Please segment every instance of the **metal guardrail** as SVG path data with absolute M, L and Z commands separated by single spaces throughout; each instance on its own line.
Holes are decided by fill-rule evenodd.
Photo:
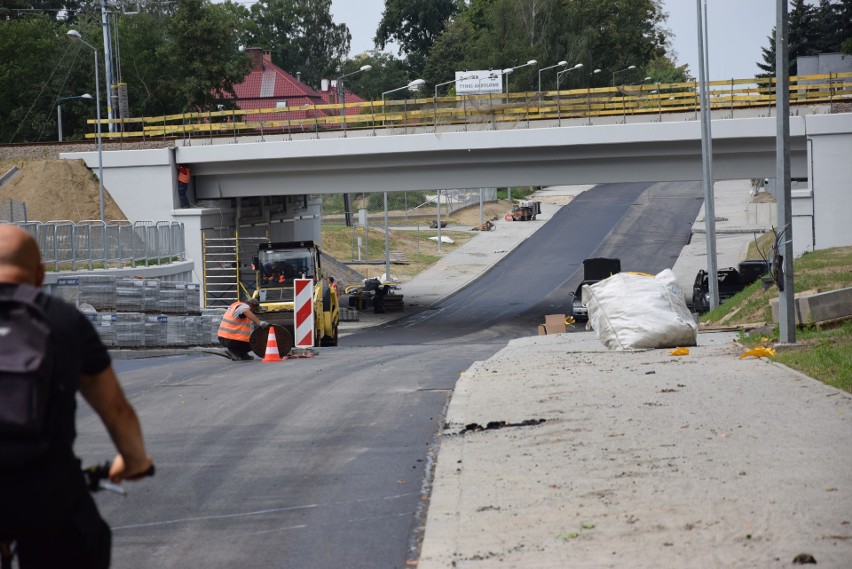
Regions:
M 0 222 L 23 222 L 27 221 L 27 211 L 26 202 L 18 200 L 8 199 L 0 200 Z
M 38 244 L 42 255 L 42 261 L 46 269 L 55 272 L 70 270 L 150 266 L 185 260 L 184 227 L 182 223 L 166 221 L 140 221 L 133 223 L 126 221 L 114 221 L 107 223 L 97 220 L 86 220 L 78 222 L 63 220 L 44 222 L 24 222 L 15 224 L 32 234 Z
M 582 118 L 611 117 L 641 115 L 661 118 L 664 113 L 699 112 L 698 82 L 682 83 L 660 83 L 553 91 L 405 99 L 339 104 L 307 105 L 296 107 L 221 111 L 123 119 L 102 119 L 100 123 L 121 125 L 117 132 L 102 132 L 102 137 L 109 139 L 167 137 L 171 136 L 198 137 L 246 134 L 288 134 L 353 129 L 392 129 L 432 126 L 459 125 Z M 751 78 L 708 82 L 710 109 L 735 111 L 739 109 L 772 108 L 775 104 L 775 78 Z M 790 77 L 790 105 L 852 103 L 852 72 Z M 90 139 L 97 137 L 95 132 L 85 135 Z M 89 119 L 87 123 L 96 126 L 97 120 Z

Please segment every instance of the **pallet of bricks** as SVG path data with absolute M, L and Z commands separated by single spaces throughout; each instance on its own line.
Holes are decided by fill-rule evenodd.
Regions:
M 202 314 L 200 310 L 200 288 L 198 284 L 175 281 L 164 281 L 157 279 L 125 278 L 106 275 L 84 275 L 58 279 L 51 293 L 75 305 L 92 321 L 106 347 L 131 348 L 154 347 L 197 346 L 209 345 L 216 342 L 216 333 L 222 314 Z

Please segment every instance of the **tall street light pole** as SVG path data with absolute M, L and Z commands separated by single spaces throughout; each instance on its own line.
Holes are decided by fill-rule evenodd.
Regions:
M 583 68 L 583 63 L 579 63 L 574 66 L 570 68 L 557 72 L 556 77 L 557 103 L 558 125 L 561 126 L 561 115 L 560 92 L 560 87 L 561 77 L 569 72 Z
M 539 94 L 542 91 L 541 86 L 541 72 L 547 70 L 552 69 L 558 67 L 564 67 L 568 65 L 568 62 L 563 60 L 558 62 L 557 64 L 545 67 L 539 69 L 538 74 L 538 90 Z
M 592 79 L 594 75 L 601 73 L 601 69 L 596 67 L 589 75 L 589 79 L 587 87 L 587 107 L 588 123 L 591 127 L 592 122 L 591 115 L 591 94 L 590 92 Z
M 363 65 L 357 70 L 341 76 L 336 79 L 336 86 L 338 94 L 338 103 L 341 105 L 340 112 L 342 127 L 344 131 L 346 130 L 345 111 L 345 89 L 343 79 L 347 78 L 356 74 L 369 71 L 372 69 L 372 65 Z
M 383 92 L 382 95 L 382 111 L 384 115 L 386 113 L 385 108 L 385 95 L 406 89 L 410 91 L 415 91 L 419 90 L 421 86 L 425 84 L 425 81 L 422 79 L 415 79 L 404 86 Z
M 469 76 L 463 76 L 456 79 L 439 83 L 435 85 L 434 90 L 433 108 L 434 120 L 434 124 L 436 130 L 437 128 L 437 107 L 438 89 L 445 85 L 458 83 L 458 82 L 477 78 L 474 74 Z
M 99 179 L 99 192 L 100 220 L 105 223 L 104 191 L 103 178 L 102 137 L 102 132 L 100 108 L 100 93 L 98 63 L 98 49 L 85 41 L 77 30 L 72 29 L 66 33 L 67 37 L 75 41 L 79 42 L 93 50 L 94 59 L 96 91 L 97 136 Z
M 704 202 L 708 285 L 710 300 L 709 304 L 711 309 L 719 306 L 716 240 L 714 182 L 712 166 L 712 143 L 711 120 L 709 104 L 707 72 L 708 62 L 707 45 L 704 40 L 706 26 L 702 18 L 701 0 L 696 0 L 699 65 L 699 90 L 701 117 L 702 156 L 702 185 L 704 197 Z
M 92 96 L 88 93 L 78 96 L 74 96 L 62 97 L 57 100 L 55 104 L 57 111 L 58 140 L 59 142 L 63 142 L 62 116 L 62 112 L 61 107 L 63 103 L 68 101 L 75 100 L 84 99 L 91 100 Z
M 386 190 L 383 197 L 384 199 L 384 222 L 385 244 L 385 282 L 389 281 L 391 277 L 390 270 L 389 237 L 388 206 L 388 193 Z M 385 95 L 401 90 L 416 91 L 426 83 L 423 79 L 414 79 L 405 86 L 386 91 L 382 93 L 382 108 L 384 113 L 384 105 Z
M 776 244 L 777 255 L 772 261 L 780 264 L 779 277 L 779 339 L 782 344 L 796 344 L 793 250 L 791 180 L 789 97 L 789 31 L 788 8 L 785 0 L 776 0 L 776 58 L 775 63 L 776 85 L 776 192 L 778 219 L 783 225 Z
M 371 65 L 363 65 L 358 70 L 339 76 L 336 80 L 336 86 L 338 98 L 338 104 L 340 104 L 340 115 L 345 138 L 346 127 L 345 114 L 345 89 L 343 79 L 362 72 L 366 72 L 372 69 Z M 352 227 L 352 218 L 350 194 L 348 192 L 343 194 L 344 204 L 344 214 L 346 227 Z
M 620 74 L 628 72 L 628 71 L 636 69 L 636 65 L 631 65 L 626 68 L 617 71 L 612 74 L 612 86 L 615 87 L 616 83 L 616 77 Z
M 533 59 L 521 65 L 509 68 L 503 69 L 502 73 L 506 76 L 506 94 L 508 97 L 509 91 L 509 78 L 508 76 L 516 70 L 527 66 L 536 65 L 538 61 Z

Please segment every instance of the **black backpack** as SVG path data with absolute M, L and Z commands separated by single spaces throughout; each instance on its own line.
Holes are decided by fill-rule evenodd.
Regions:
M 38 301 L 39 289 L 28 285 L 18 285 L 11 294 L 7 293 L 0 294 L 0 467 L 19 466 L 47 452 L 50 444 L 48 410 L 52 384 L 53 360 L 50 330 L 42 305 Z

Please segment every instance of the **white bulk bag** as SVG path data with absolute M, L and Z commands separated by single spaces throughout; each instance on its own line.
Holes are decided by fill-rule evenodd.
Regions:
M 628 273 L 618 273 L 597 283 L 583 286 L 582 298 L 587 301 L 589 323 L 603 344 L 609 349 L 618 350 L 677 347 L 697 345 L 697 325 L 686 305 L 683 294 L 671 270 L 666 269 L 654 277 Z

